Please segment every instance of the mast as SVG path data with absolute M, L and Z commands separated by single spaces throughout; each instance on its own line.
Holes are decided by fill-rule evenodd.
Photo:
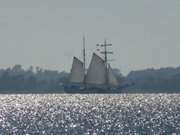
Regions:
M 113 52 L 107 50 L 107 47 L 112 46 L 112 44 L 107 44 L 106 38 L 104 41 L 104 44 L 97 44 L 97 46 L 104 47 L 104 51 L 102 51 L 99 53 L 104 54 L 105 65 L 106 69 L 106 81 L 105 85 L 106 85 L 108 89 L 109 85 L 109 81 L 108 70 L 108 54 L 113 54 Z M 99 49 L 97 50 L 99 51 Z
M 86 87 L 86 55 L 85 42 L 85 36 L 83 34 L 83 61 L 84 65 L 83 63 L 84 74 L 84 78 L 83 83 L 85 89 Z
M 85 72 L 86 66 L 86 56 L 85 43 L 85 36 L 83 34 L 83 57 L 84 67 L 83 65 L 84 69 L 84 73 Z

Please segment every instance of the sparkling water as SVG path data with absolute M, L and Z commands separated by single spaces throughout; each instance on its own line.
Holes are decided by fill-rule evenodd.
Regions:
M 51 135 L 61 135 L 65 134 L 69 135 L 73 134 L 78 135 L 107 135 L 126 135 L 133 134 L 137 135 L 146 134 L 167 134 L 180 135 L 180 94 L 104 94 L 94 94 L 86 95 L 76 94 L 72 95 L 68 94 L 42 94 L 38 95 L 34 95 L 0 95 L 0 134 L 5 135 L 11 134 L 18 135 L 29 135 L 34 134 Z

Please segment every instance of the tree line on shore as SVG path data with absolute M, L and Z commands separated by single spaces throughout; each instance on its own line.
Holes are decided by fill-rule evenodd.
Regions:
M 20 93 L 18 92 L 27 93 L 36 93 L 34 92 L 41 93 L 39 92 L 46 93 L 63 92 L 62 84 L 68 83 L 69 75 L 70 74 L 64 71 L 60 72 L 55 70 L 49 70 L 38 67 L 35 68 L 31 66 L 26 70 L 20 65 L 16 65 L 11 68 L 4 69 L 0 69 L 0 93 Z M 130 72 L 127 76 L 123 76 L 120 71 L 119 69 L 113 69 L 113 71 L 120 83 L 133 84 L 135 84 L 130 87 L 126 88 L 125 92 L 131 92 L 136 93 L 141 92 L 145 93 L 156 92 L 180 92 L 180 67 L 176 68 L 174 68 L 168 67 L 170 68 L 152 69 L 148 69 Z
M 134 71 L 130 72 L 126 77 L 126 81 L 130 83 L 130 82 L 135 84 L 129 88 L 128 89 L 127 91 L 130 92 L 137 93 L 135 92 L 146 93 L 157 93 L 155 92 L 162 93 L 166 92 L 169 93 L 180 93 L 180 67 L 175 68 L 169 67 L 165 67 L 167 68 L 153 69 L 154 68 L 144 70 Z
M 19 92 L 25 93 L 44 92 L 59 92 L 59 90 L 61 90 L 60 84 L 65 83 L 68 79 L 69 74 L 68 73 L 64 71 L 60 72 L 55 70 L 48 70 L 37 67 L 34 70 L 34 67 L 30 66 L 28 70 L 23 69 L 21 65 L 15 65 L 14 67 L 5 69 L 0 69 L 0 92 L 4 93 Z

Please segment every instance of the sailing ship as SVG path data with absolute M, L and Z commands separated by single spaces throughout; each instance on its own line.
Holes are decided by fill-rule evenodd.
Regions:
M 112 52 L 108 52 L 107 50 L 107 46 L 111 46 L 111 44 L 107 44 L 105 39 L 105 41 L 104 44 L 98 45 L 96 46 L 104 47 L 104 51 L 101 51 L 102 54 L 104 54 L 104 59 L 100 57 L 97 53 L 93 53 L 91 61 L 88 69 L 86 71 L 86 60 L 85 55 L 86 57 L 85 50 L 85 38 L 83 38 L 83 61 L 82 61 L 76 57 L 73 58 L 73 62 L 70 75 L 69 82 L 69 83 L 64 86 L 65 92 L 69 93 L 120 93 L 122 88 L 122 87 L 115 76 L 112 69 L 110 64 L 108 62 L 107 58 L 107 54 L 112 54 Z

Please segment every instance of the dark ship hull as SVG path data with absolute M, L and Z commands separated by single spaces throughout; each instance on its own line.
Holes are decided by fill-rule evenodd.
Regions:
M 62 86 L 64 87 L 64 91 L 65 93 L 80 94 L 99 94 L 97 93 L 102 94 L 110 94 L 123 93 L 123 89 L 124 89 L 130 86 L 131 85 L 126 84 L 128 85 L 124 85 L 116 87 L 111 87 L 103 86 L 105 87 L 90 86 L 85 87 L 82 85 L 66 85 Z

